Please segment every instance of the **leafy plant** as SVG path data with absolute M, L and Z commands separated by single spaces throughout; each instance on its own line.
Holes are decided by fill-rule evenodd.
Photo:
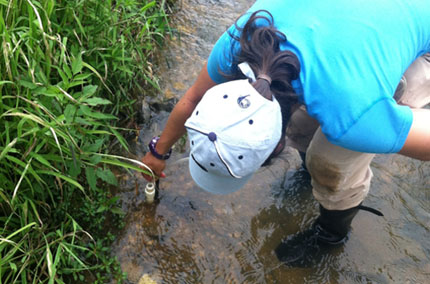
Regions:
M 120 125 L 134 116 L 135 93 L 149 92 L 158 86 L 149 63 L 153 52 L 161 44 L 168 29 L 165 2 L 124 0 L 109 1 L 0 0 L 0 42 L 2 50 L 0 56 L 0 281 L 6 283 L 62 283 L 92 278 L 96 281 L 102 281 L 107 277 L 123 278 L 117 262 L 110 257 L 108 247 L 113 237 L 110 233 L 100 234 L 108 214 L 112 214 L 111 222 L 121 222 L 121 213 L 116 204 L 118 199 L 110 194 L 107 185 L 117 185 L 117 180 L 111 169 L 112 165 L 143 172 L 139 167 L 109 155 L 110 144 L 116 141 L 127 151 L 128 146 L 120 131 Z

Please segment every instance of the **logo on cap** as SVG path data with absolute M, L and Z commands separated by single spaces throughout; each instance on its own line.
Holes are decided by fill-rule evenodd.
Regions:
M 249 107 L 251 103 L 249 99 L 245 98 L 251 95 L 247 95 L 245 96 L 240 96 L 237 100 L 238 105 L 242 108 L 245 109 Z

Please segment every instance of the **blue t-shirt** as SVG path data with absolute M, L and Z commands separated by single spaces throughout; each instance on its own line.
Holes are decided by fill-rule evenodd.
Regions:
M 356 151 L 374 153 L 394 153 L 399 151 L 404 144 L 412 123 L 412 113 L 409 107 L 398 105 L 393 97 L 396 88 L 403 74 L 411 63 L 419 56 L 430 51 L 430 5 L 429 0 L 292 0 L 259 0 L 251 7 L 249 12 L 261 9 L 267 10 L 274 16 L 274 25 L 287 36 L 287 43 L 281 46 L 281 50 L 290 50 L 296 54 L 301 64 L 300 78 L 293 85 L 310 115 L 319 121 L 323 132 L 331 143 Z M 208 61 L 208 71 L 211 78 L 218 83 L 225 81 L 218 69 L 228 71 L 231 64 L 227 56 L 231 49 L 231 38 L 225 32 L 217 42 L 212 51 Z M 248 17 L 242 17 L 240 22 L 242 26 Z M 233 25 L 229 30 L 238 34 Z

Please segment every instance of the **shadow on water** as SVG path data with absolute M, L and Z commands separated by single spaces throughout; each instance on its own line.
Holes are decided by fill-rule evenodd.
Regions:
M 126 213 L 126 224 L 113 249 L 128 277 L 128 283 L 152 283 L 143 281 L 151 279 L 159 283 L 429 283 L 430 273 L 430 178 L 430 165 L 395 155 L 378 156 L 372 164 L 374 175 L 371 192 L 364 203 L 380 210 L 386 215 L 380 218 L 366 212 L 360 212 L 354 220 L 352 232 L 346 245 L 330 253 L 322 255 L 309 268 L 291 268 L 279 263 L 273 251 L 283 238 L 308 227 L 316 217 L 318 205 L 313 198 L 308 176 L 300 168 L 300 159 L 296 151 L 288 148 L 271 166 L 261 169 L 246 187 L 235 193 L 223 196 L 212 195 L 197 188 L 189 175 L 187 160 L 187 145 L 177 146 L 166 170 L 167 177 L 160 182 L 159 196 L 154 204 L 145 204 L 143 192 L 145 181 L 138 175 L 124 176 L 119 189 L 123 209 Z M 159 68 L 162 75 L 163 94 L 169 99 L 180 97 L 193 82 L 217 38 L 234 19 L 251 4 L 247 1 L 207 0 L 184 0 L 177 18 L 178 36 L 170 42 Z M 136 155 L 142 156 L 140 141 L 149 141 L 150 137 L 159 133 L 166 121 L 168 112 L 150 113 L 151 123 L 144 129 L 136 147 Z

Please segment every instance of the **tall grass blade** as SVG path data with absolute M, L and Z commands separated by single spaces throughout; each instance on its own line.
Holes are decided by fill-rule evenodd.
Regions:
M 120 224 L 121 213 L 117 206 L 118 199 L 105 189 L 118 183 L 111 167 L 151 174 L 148 169 L 142 169 L 138 161 L 110 154 L 112 145 L 123 151 L 130 151 L 124 134 L 134 130 L 121 127 L 134 120 L 136 109 L 135 103 L 143 90 L 148 95 L 159 91 L 158 81 L 149 61 L 161 46 L 168 26 L 164 1 L 136 0 L 101 1 L 95 0 L 78 1 L 32 0 L 0 0 L 0 249 L 0 283 L 71 283 L 78 280 L 84 283 L 88 274 L 95 274 L 99 284 L 115 280 L 119 283 L 124 278 L 117 262 L 110 257 L 108 248 L 113 239 L 105 226 L 107 216 L 112 216 L 111 223 Z

